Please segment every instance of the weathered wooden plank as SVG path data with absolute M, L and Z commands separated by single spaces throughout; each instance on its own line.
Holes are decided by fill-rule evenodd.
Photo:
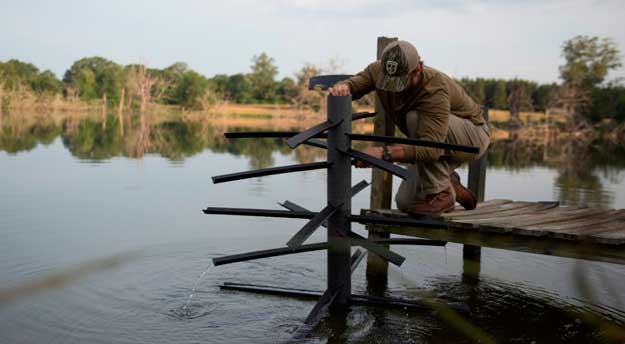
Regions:
M 544 231 L 533 226 L 537 224 L 541 224 L 565 221 L 572 215 L 579 213 L 588 214 L 588 208 L 553 207 L 546 206 L 542 211 L 528 213 L 514 218 L 504 218 L 504 220 L 510 219 L 510 221 L 499 221 L 490 221 L 494 223 L 484 223 L 480 226 L 480 230 L 488 232 L 496 232 L 501 233 L 516 232 L 520 234 L 528 234 L 524 232 L 528 230 L 533 230 L 532 235 L 545 235 Z
M 573 220 L 551 224 L 543 225 L 543 229 L 547 231 L 548 235 L 557 238 L 572 240 L 585 240 L 585 237 L 592 234 L 604 232 L 612 230 L 611 223 L 625 220 L 625 210 L 613 210 L 603 214 L 598 214 L 589 218 Z M 620 225 L 625 231 L 625 223 L 621 223 Z
M 495 207 L 491 208 L 482 209 L 478 209 L 464 212 L 459 214 L 448 217 L 452 219 L 468 218 L 472 217 L 475 218 L 486 215 L 491 215 L 496 213 L 518 209 L 522 208 L 527 207 L 533 204 L 532 202 L 512 202 Z
M 595 223 L 584 226 L 580 220 L 580 225 L 574 228 L 569 228 L 557 230 L 553 230 L 549 232 L 550 236 L 557 238 L 572 240 L 587 241 L 618 245 L 624 243 L 625 225 L 625 210 L 615 210 L 609 212 L 605 217 L 606 221 L 602 223 Z
M 594 235 L 599 235 L 606 232 L 616 231 L 620 230 L 625 231 L 625 222 L 618 219 L 610 218 L 601 223 L 595 223 L 587 225 L 582 225 L 572 228 L 564 228 L 548 230 L 548 235 L 552 237 L 569 240 L 589 240 L 588 238 Z
M 558 207 L 558 202 L 541 202 L 530 206 L 505 212 L 487 215 L 483 218 L 464 218 L 457 220 L 452 220 L 448 223 L 450 228 L 459 228 L 461 229 L 482 228 L 483 225 L 488 231 L 507 232 L 505 228 L 512 227 L 516 222 L 528 220 L 545 213 L 549 210 Z
M 405 218 L 410 216 L 408 214 L 403 212 L 398 209 L 364 209 L 360 212 L 364 215 L 369 215 L 376 216 L 374 215 L 383 216 L 401 218 Z
M 615 220 L 624 215 L 625 215 L 625 210 L 612 210 L 607 213 L 603 214 L 597 214 L 593 216 L 589 216 L 588 218 L 567 220 L 561 222 L 540 224 L 538 225 L 533 225 L 532 227 L 537 229 L 541 229 L 549 231 L 566 231 L 577 228 L 586 228 L 591 227 Z
M 523 227 L 540 230 L 549 230 L 553 228 L 557 228 L 559 226 L 566 226 L 567 223 L 575 222 L 576 223 L 583 220 L 592 219 L 602 215 L 610 211 L 603 209 L 599 209 L 584 207 L 560 207 L 552 211 L 552 215 L 556 218 L 545 217 L 543 222 L 532 222 L 524 223 Z M 542 218 L 537 220 L 543 220 Z
M 377 215 L 393 217 L 411 217 L 407 214 L 398 209 L 363 209 L 363 215 Z M 495 199 L 484 202 L 478 203 L 475 210 L 470 210 L 473 211 L 480 209 L 488 209 L 498 207 L 505 204 L 511 203 L 514 201 L 502 199 Z M 456 214 L 463 214 L 469 211 L 459 206 L 452 212 L 441 215 L 441 217 L 446 218 L 453 216 Z
M 457 229 L 478 229 L 481 223 L 489 223 L 493 222 L 506 224 L 505 223 L 511 219 L 530 213 L 532 214 L 545 209 L 545 207 L 553 207 L 558 206 L 553 204 L 540 204 L 529 204 L 516 208 L 498 212 L 478 216 L 454 218 L 448 220 L 450 228 Z
M 540 236 L 547 235 L 547 231 L 535 229 L 531 226 L 540 224 L 553 223 L 578 219 L 582 219 L 591 216 L 595 216 L 607 212 L 606 210 L 587 208 L 579 209 L 567 211 L 557 214 L 554 218 L 544 217 L 517 224 L 517 226 L 512 227 L 512 232 L 517 234 L 535 236 Z
M 610 223 L 615 227 L 613 230 L 605 232 L 591 234 L 587 238 L 592 242 L 603 244 L 618 245 L 625 244 L 625 223 L 612 222 L 614 223 Z
M 365 228 L 371 231 L 382 231 L 388 233 L 453 242 L 463 244 L 474 245 L 530 253 L 606 262 L 625 265 L 625 250 L 621 245 L 597 244 L 589 242 L 577 242 L 553 238 L 546 236 L 541 237 L 518 235 L 511 233 L 504 234 L 496 233 L 488 233 L 480 231 L 465 231 L 433 229 L 401 226 L 395 227 L 380 225 L 370 225 Z
M 510 200 L 500 199 L 488 200 L 490 201 L 481 202 L 477 204 L 476 209 L 471 210 L 467 210 L 460 206 L 456 207 L 453 212 L 443 214 L 442 217 L 451 217 L 469 212 L 473 212 L 479 210 L 483 210 L 498 207 L 505 204 L 514 202 Z
M 482 232 L 497 233 L 506 233 L 516 235 L 539 237 L 548 237 L 563 240 L 584 241 L 603 244 L 618 245 L 625 243 L 625 210 L 607 210 L 590 208 L 568 207 L 558 207 L 556 202 L 514 202 L 506 200 L 492 200 L 479 204 L 475 210 L 469 211 L 463 210 L 446 214 L 442 218 L 448 220 L 449 230 L 457 230 L 478 229 Z M 397 218 L 409 218 L 410 216 L 396 209 L 372 209 L 364 211 L 366 213 Z
M 500 218 L 499 222 L 497 217 L 487 219 L 491 221 L 483 221 L 478 228 L 483 231 L 489 232 L 506 233 L 511 231 L 516 228 L 521 228 L 529 224 L 533 224 L 560 221 L 568 214 L 580 210 L 580 208 L 573 207 L 553 207 L 551 203 L 551 206 L 547 205 L 542 211 L 533 212 L 529 212 L 513 217 Z

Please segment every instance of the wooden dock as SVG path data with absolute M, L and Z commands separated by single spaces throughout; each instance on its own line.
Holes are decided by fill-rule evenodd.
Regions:
M 402 226 L 376 225 L 368 225 L 366 229 L 376 232 L 398 234 L 494 248 L 583 259 L 625 264 L 625 210 L 609 210 L 583 207 L 561 206 L 556 202 L 517 202 L 509 200 L 498 199 L 479 203 L 476 209 L 470 211 L 459 208 L 452 212 L 444 214 L 439 218 L 447 223 L 447 229 L 433 229 Z M 363 209 L 362 215 L 404 218 L 409 216 L 397 210 L 381 209 Z

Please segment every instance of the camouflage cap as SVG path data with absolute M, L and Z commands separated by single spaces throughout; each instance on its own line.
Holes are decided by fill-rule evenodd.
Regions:
M 387 46 L 382 52 L 381 67 L 376 84 L 376 88 L 387 91 L 394 92 L 402 92 L 410 83 L 410 78 L 409 74 L 420 64 L 420 57 L 415 47 L 407 41 L 395 41 Z

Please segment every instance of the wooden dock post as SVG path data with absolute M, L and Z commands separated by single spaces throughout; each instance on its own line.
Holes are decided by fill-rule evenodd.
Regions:
M 345 134 L 351 134 L 351 119 L 352 113 L 351 96 L 327 96 L 327 108 L 328 122 L 341 124 L 328 129 L 327 144 L 327 160 L 330 165 L 327 171 L 327 203 L 337 209 L 328 219 L 327 234 L 328 247 L 327 254 L 327 271 L 328 277 L 327 284 L 330 295 L 336 295 L 331 303 L 330 313 L 339 313 L 348 308 L 351 301 L 351 244 L 348 239 L 351 229 L 351 223 L 348 217 L 351 213 L 351 159 L 349 155 L 342 153 L 350 149 L 352 140 Z
M 392 174 L 378 169 L 372 169 L 370 205 L 370 209 L 390 209 L 392 198 Z M 367 259 L 367 267 L 366 272 L 368 285 L 372 286 L 376 285 L 385 288 L 387 279 L 388 265 L 387 261 L 372 253 L 369 253 Z M 375 105 L 375 110 L 377 114 L 374 121 L 374 135 L 394 136 L 395 129 L 393 123 L 387 116 L 376 94 Z M 381 59 L 382 52 L 387 45 L 399 39 L 397 38 L 377 37 L 377 50 L 376 59 Z M 390 237 L 390 233 L 383 233 L 372 231 L 368 231 L 368 238 L 371 240 L 385 239 Z
M 469 166 L 468 179 L 468 188 L 477 195 L 478 202 L 484 201 L 485 195 L 485 184 L 486 174 L 487 156 L 488 152 L 486 152 L 477 160 L 471 162 Z M 474 283 L 478 281 L 481 268 L 481 246 L 467 245 L 463 245 L 463 273 L 462 278 L 464 283 Z M 488 120 L 488 108 L 484 105 L 483 112 L 483 116 L 485 120 Z

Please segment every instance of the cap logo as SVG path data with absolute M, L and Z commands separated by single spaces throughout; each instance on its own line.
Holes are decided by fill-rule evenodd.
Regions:
M 387 75 L 394 75 L 397 71 L 398 66 L 398 62 L 390 60 L 389 60 L 387 61 L 386 62 L 386 69 Z

